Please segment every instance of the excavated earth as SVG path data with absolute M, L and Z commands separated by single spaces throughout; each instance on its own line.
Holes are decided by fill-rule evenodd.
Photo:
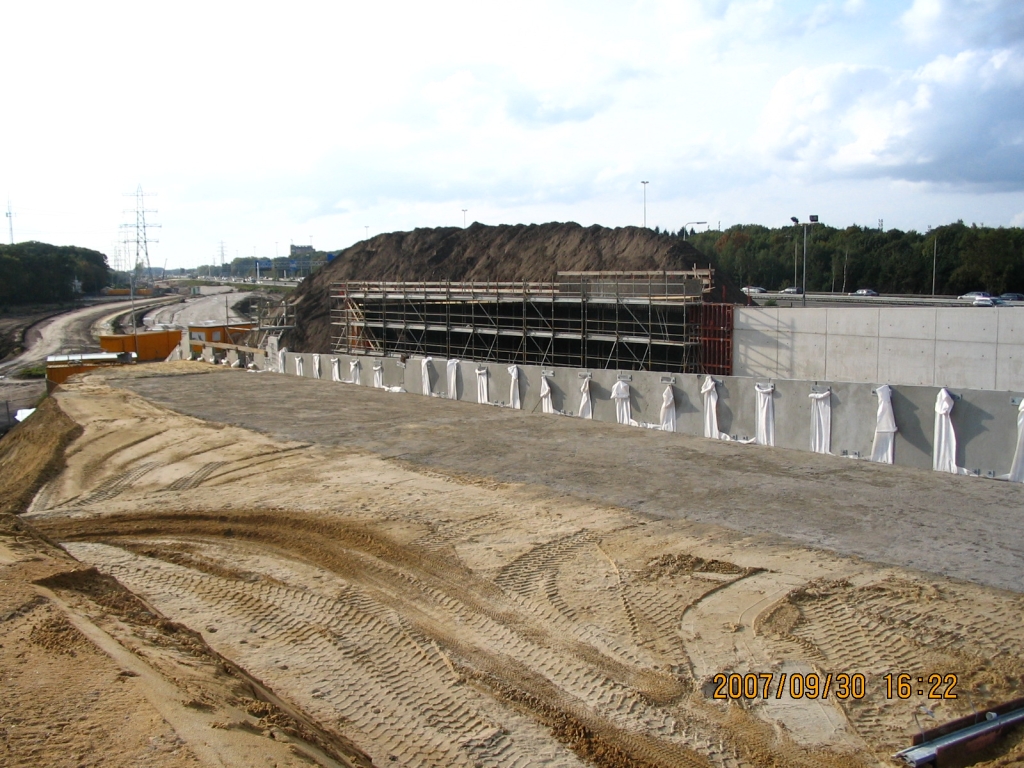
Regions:
M 597 226 L 585 227 L 570 222 L 535 225 L 511 225 L 491 226 L 475 223 L 467 228 L 427 228 L 382 234 L 351 246 L 301 284 L 294 295 L 296 303 L 296 324 L 283 335 L 281 344 L 296 351 L 325 353 L 331 350 L 330 284 L 346 280 L 422 281 L 553 281 L 559 271 L 667 271 L 710 267 L 715 270 L 714 300 L 747 304 L 747 298 L 719 269 L 715 259 L 700 252 L 680 237 L 636 227 L 610 228 Z
M 299 440 L 283 437 L 279 426 L 299 404 L 276 389 L 281 377 L 173 363 L 78 376 L 0 443 L 0 683 L 0 764 L 76 766 L 304 765 L 701 767 L 850 768 L 887 765 L 917 730 L 1024 694 L 1024 599 L 1019 593 L 804 546 L 780 536 L 757 535 L 685 519 L 710 471 L 678 472 L 677 517 L 658 517 L 533 480 L 501 481 L 495 473 L 428 466 L 411 451 L 399 456 L 319 439 L 316 428 Z M 645 437 L 645 431 L 296 379 L 322 426 L 375 429 L 370 412 L 405 417 L 404 441 L 429 447 L 449 421 L 478 455 L 503 441 L 530 452 L 530 426 L 543 425 L 548 439 L 601 441 L 606 434 Z M 791 502 L 800 488 L 828 484 L 827 472 L 801 472 L 802 455 L 660 434 L 657 439 L 682 441 L 697 467 L 748 455 L 749 484 L 764 490 L 764 507 Z M 713 698 L 718 674 L 865 675 L 860 697 L 782 695 L 725 701 Z M 1022 501 L 1016 486 L 954 478 L 935 496 L 948 512 L 985 499 L 998 506 Z M 887 696 L 884 674 L 956 676 L 955 699 Z M 981 766 L 1024 766 L 1024 735 L 1018 730 L 991 747 Z M 235 425 L 187 415 L 196 387 L 220 408 L 237 405 Z M 642 498 L 646 481 L 625 455 L 619 471 L 594 483 L 620 483 Z M 863 478 L 881 471 L 924 495 L 933 475 L 866 466 Z M 224 403 L 224 382 L 262 387 L 262 399 Z M 835 473 L 836 498 L 855 495 L 856 471 Z

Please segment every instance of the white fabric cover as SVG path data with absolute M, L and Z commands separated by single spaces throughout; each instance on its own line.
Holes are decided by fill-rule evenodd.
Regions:
M 301 354 L 295 356 L 294 360 L 295 362 L 295 375 L 301 377 L 304 375 L 304 360 Z
M 552 401 L 552 391 L 547 377 L 542 376 L 540 391 L 541 404 L 543 413 L 549 414 L 553 414 L 554 412 Z
M 1024 482 L 1024 398 L 1018 408 L 1017 423 L 1017 429 L 1018 433 L 1016 446 L 1009 474 L 1002 478 L 1014 482 Z
M 617 380 L 611 391 L 611 397 L 615 402 L 617 423 L 621 424 L 637 426 L 637 422 L 634 421 L 631 416 L 630 393 L 630 385 L 627 381 Z
M 421 393 L 426 396 L 431 396 L 431 384 L 430 375 L 432 358 L 428 356 L 422 359 L 421 364 Z
M 774 384 L 755 383 L 755 387 L 757 398 L 756 444 L 774 446 L 775 442 L 775 423 L 773 398 Z
M 15 420 L 20 423 L 26 419 L 34 413 L 36 409 L 34 408 L 30 408 L 28 409 L 18 409 L 15 414 Z
M 477 389 L 477 402 L 481 404 L 489 404 L 488 381 L 489 372 L 487 368 L 476 369 Z
M 812 452 L 824 454 L 831 454 L 831 390 L 820 393 L 809 393 L 811 403 L 810 448 Z
M 361 365 L 359 360 L 350 360 L 350 378 L 348 383 L 352 383 L 356 385 L 361 385 Z
M 950 415 L 954 405 L 954 399 L 946 388 L 942 388 L 937 395 L 935 407 L 935 416 L 933 436 L 933 470 L 955 474 L 967 474 L 967 470 L 957 467 L 956 462 L 956 438 Z
M 663 394 L 663 402 L 660 416 L 661 420 L 661 424 L 660 428 L 664 431 L 675 432 L 677 428 L 676 413 L 673 387 L 670 383 L 666 388 Z
M 703 405 L 704 437 L 714 439 L 723 439 L 724 435 L 719 431 L 717 415 L 717 408 L 718 398 L 716 384 L 712 376 L 708 375 L 701 387 L 701 393 L 703 397 Z
M 278 351 L 277 360 L 277 373 L 286 373 L 287 348 L 282 348 Z
M 517 365 L 512 365 L 507 368 L 511 378 L 509 407 L 516 409 L 521 409 L 521 404 L 519 386 L 519 370 Z
M 318 354 L 313 354 L 312 357 L 313 379 L 321 379 L 320 355 Z
M 893 464 L 895 433 L 897 432 L 891 400 L 892 390 L 888 385 L 881 385 L 876 390 L 878 404 L 876 416 L 876 426 L 872 448 L 871 461 L 879 463 Z
M 342 381 L 340 365 L 340 359 L 335 357 L 330 358 L 331 367 L 332 381 L 336 382 L 340 382 Z
M 447 397 L 454 400 L 458 399 L 458 393 L 457 389 L 458 383 L 458 377 L 459 359 L 449 359 L 446 364 L 447 378 Z
M 591 379 L 588 377 L 583 379 L 581 386 L 581 398 L 578 416 L 587 419 L 593 419 L 593 414 L 592 403 L 589 390 Z
M 380 362 L 373 366 L 373 387 L 382 389 L 384 388 L 383 375 L 383 366 Z

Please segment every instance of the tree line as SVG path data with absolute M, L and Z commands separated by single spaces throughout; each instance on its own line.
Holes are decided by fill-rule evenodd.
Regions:
M 0 245 L 0 306 L 36 303 L 65 303 L 75 300 L 77 287 L 84 294 L 97 293 L 108 284 L 110 274 L 106 254 L 76 246 L 56 246 L 40 242 L 30 241 L 11 245 Z
M 958 295 L 975 290 L 985 290 L 995 295 L 1007 292 L 1024 292 L 1024 229 L 979 227 L 958 222 L 924 232 L 891 230 L 852 226 L 840 229 L 819 224 L 807 227 L 807 291 L 852 292 L 863 287 L 887 294 L 930 294 L 934 291 L 938 295 Z M 695 233 L 686 237 L 697 249 L 716 258 L 721 269 L 737 284 L 760 286 L 774 292 L 792 285 L 803 285 L 803 226 L 772 228 L 756 225 L 736 225 L 726 230 Z

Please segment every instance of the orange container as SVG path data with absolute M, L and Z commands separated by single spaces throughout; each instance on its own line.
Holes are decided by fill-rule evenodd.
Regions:
M 180 342 L 182 337 L 182 332 L 178 330 L 167 330 L 163 331 L 149 331 L 137 334 L 109 335 L 100 336 L 100 345 L 104 352 L 120 353 L 125 352 L 135 352 L 139 362 L 165 360 Z

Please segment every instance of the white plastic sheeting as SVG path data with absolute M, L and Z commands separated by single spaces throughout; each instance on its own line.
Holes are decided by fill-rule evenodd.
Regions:
M 892 390 L 888 385 L 882 385 L 876 388 L 876 394 L 878 401 L 876 417 L 876 425 L 872 448 L 871 461 L 879 463 L 893 464 L 895 435 L 897 431 L 891 400 Z
M 831 454 L 831 389 L 824 392 L 813 392 L 809 394 L 811 404 L 810 449 L 814 453 Z
M 480 368 L 475 370 L 477 383 L 477 402 L 481 404 L 489 404 L 488 381 L 488 369 L 484 368 Z
M 348 382 L 357 385 L 361 385 L 361 365 L 359 360 L 350 360 L 350 378 Z
M 458 379 L 459 359 L 449 359 L 446 364 L 447 382 L 447 396 L 449 399 L 458 400 Z
M 383 373 L 383 367 L 382 363 L 378 363 L 373 366 L 373 384 L 374 388 L 382 389 L 384 388 Z
M 428 356 L 422 359 L 421 364 L 421 390 L 423 395 L 427 396 L 431 396 L 431 368 L 432 358 Z
M 660 428 L 664 431 L 675 432 L 677 428 L 676 411 L 673 387 L 670 383 L 665 389 L 663 395 L 663 401 L 660 415 L 661 423 Z
M 286 373 L 287 348 L 282 348 L 278 351 L 277 360 L 277 373 Z
M 717 412 L 718 397 L 717 392 L 717 386 L 712 376 L 708 375 L 701 387 L 701 393 L 703 397 L 703 407 L 704 437 L 714 439 L 728 439 L 725 435 L 719 431 Z
M 313 354 L 312 357 L 313 379 L 321 379 L 320 355 L 318 354 Z
M 591 379 L 589 376 L 583 379 L 580 390 L 581 394 L 581 400 L 578 414 L 580 418 L 593 419 L 593 411 L 590 393 L 590 385 Z
M 541 380 L 540 395 L 542 408 L 542 412 L 546 414 L 553 414 L 554 410 L 552 400 L 552 392 L 548 377 L 542 376 Z
M 301 377 L 304 375 L 304 359 L 301 354 L 297 354 L 294 358 L 295 371 L 295 375 Z
M 935 407 L 935 415 L 933 437 L 933 470 L 955 474 L 969 474 L 967 470 L 956 466 L 956 438 L 950 415 L 954 406 L 954 399 L 947 389 L 941 388 L 937 395 Z
M 775 389 L 774 384 L 757 382 L 755 386 L 757 401 L 756 433 L 755 438 L 757 445 L 775 446 L 775 424 L 773 394 Z
M 330 358 L 332 381 L 337 382 L 342 382 L 340 363 L 340 359 L 335 357 Z
M 627 381 L 619 380 L 613 386 L 611 392 L 611 397 L 615 402 L 617 423 L 628 425 L 638 426 L 637 422 L 633 420 L 631 415 L 630 394 L 630 386 Z
M 511 378 L 509 406 L 514 409 L 520 409 L 521 405 L 519 385 L 519 369 L 517 365 L 512 365 L 507 368 Z
M 15 414 L 15 420 L 20 423 L 26 419 L 34 413 L 36 409 L 34 407 L 29 409 L 18 409 Z
M 1017 422 L 1017 439 L 1016 446 L 1009 474 L 1000 478 L 1015 482 L 1024 482 L 1024 400 L 1023 398 L 1018 409 Z

